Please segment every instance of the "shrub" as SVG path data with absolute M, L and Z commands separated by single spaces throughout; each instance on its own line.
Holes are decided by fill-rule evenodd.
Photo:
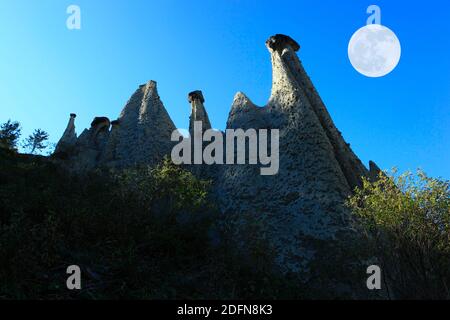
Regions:
M 208 231 L 214 219 L 215 210 L 207 198 L 208 183 L 197 179 L 188 172 L 166 162 L 153 169 L 143 167 L 120 172 L 96 172 L 84 177 L 71 176 L 43 158 L 36 157 L 18 158 L 3 154 L 0 163 L 0 259 L 2 263 L 0 269 L 0 298 L 47 298 L 51 299 L 80 298 L 174 298 L 187 295 L 180 279 L 194 270 L 201 269 L 200 263 L 208 258 Z M 83 276 L 83 290 L 73 293 L 65 288 L 66 268 L 73 264 L 80 265 Z
M 229 235 L 225 232 L 209 192 L 209 182 L 197 179 L 189 172 L 173 164 L 167 159 L 155 168 L 143 166 L 120 171 L 99 170 L 84 176 L 72 176 L 43 157 L 0 153 L 0 286 L 0 299 L 199 299 L 222 299 L 296 297 L 302 294 L 296 287 L 296 283 L 272 271 L 270 256 L 259 242 L 252 257 L 243 257 L 234 247 Z M 82 291 L 71 291 L 66 288 L 66 268 L 74 264 L 80 266 L 82 274 Z
M 450 299 L 450 196 L 449 181 L 428 177 L 423 171 L 418 171 L 416 175 L 406 173 L 399 176 L 393 175 L 380 174 L 377 182 L 364 181 L 362 188 L 357 189 L 355 194 L 349 199 L 349 205 L 358 218 L 359 222 L 369 241 L 370 251 L 378 260 L 384 276 L 385 282 L 391 298 L 414 299 Z

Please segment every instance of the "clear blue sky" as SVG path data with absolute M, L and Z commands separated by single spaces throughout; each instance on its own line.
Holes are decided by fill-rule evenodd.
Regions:
M 224 128 L 234 94 L 242 90 L 257 104 L 264 105 L 270 95 L 271 71 L 269 55 L 264 45 L 265 39 L 276 33 L 288 34 L 302 45 L 299 55 L 340 130 L 364 163 L 371 159 L 385 169 L 397 166 L 401 170 L 422 168 L 431 175 L 450 178 L 450 4 L 449 0 L 405 1 L 372 1 L 358 0 L 336 1 L 266 1 L 212 0 L 208 1 L 80 0 L 1 0 L 0 5 L 0 122 L 10 118 L 21 122 L 25 135 L 38 127 L 50 132 L 52 141 L 56 142 L 64 131 L 70 111 L 77 113 L 77 132 L 88 126 L 94 116 L 106 116 L 115 119 L 130 96 L 139 85 L 151 79 L 156 80 L 161 98 L 177 127 L 187 128 L 190 109 L 186 97 L 188 92 L 197 89 L 203 90 L 212 125 L 220 129 Z M 353 69 L 347 57 L 348 42 L 353 33 L 367 22 L 366 8 L 371 4 L 380 5 L 382 12 L 382 24 L 393 30 L 402 42 L 402 57 L 398 67 L 386 77 L 375 79 L 363 77 Z M 71 3 L 81 7 L 82 30 L 66 29 L 66 9 Z

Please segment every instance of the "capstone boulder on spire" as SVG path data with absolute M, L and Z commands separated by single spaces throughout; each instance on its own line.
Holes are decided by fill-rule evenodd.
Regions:
M 290 37 L 282 34 L 276 34 L 276 35 L 269 37 L 269 38 L 266 42 L 266 46 L 271 50 L 275 51 L 275 50 L 279 51 L 289 46 L 290 47 L 296 52 L 300 49 L 300 45 L 294 40 Z

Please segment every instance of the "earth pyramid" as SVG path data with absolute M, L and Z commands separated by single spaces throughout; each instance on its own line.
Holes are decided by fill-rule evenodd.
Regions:
M 224 220 L 235 235 L 234 239 L 244 249 L 251 241 L 264 240 L 270 250 L 274 253 L 277 264 L 283 272 L 302 272 L 310 270 L 310 263 L 318 257 L 327 257 L 329 253 L 322 244 L 344 243 L 353 237 L 351 216 L 345 205 L 345 201 L 354 188 L 361 185 L 363 177 L 375 177 L 380 169 L 371 161 L 369 171 L 354 153 L 337 128 L 296 53 L 300 48 L 299 44 L 288 36 L 278 34 L 265 41 L 272 63 L 272 87 L 270 99 L 264 107 L 257 107 L 247 96 L 239 92 L 235 95 L 226 126 L 227 129 L 279 129 L 279 170 L 277 175 L 260 175 L 260 165 L 201 165 L 191 171 L 201 176 L 205 173 L 207 177 L 213 180 L 214 191 Z M 125 106 L 117 120 L 111 121 L 104 117 L 96 117 L 89 128 L 77 137 L 75 131 L 75 114 L 71 114 L 68 126 L 55 151 L 55 157 L 60 159 L 69 167 L 77 171 L 86 171 L 100 166 L 124 168 L 139 164 L 154 165 L 166 155 L 170 155 L 173 144 L 171 134 L 175 127 L 161 101 L 154 80 L 137 89 Z M 192 135 L 193 121 L 203 121 L 202 131 L 212 127 L 204 104 L 205 98 L 200 90 L 189 93 L 188 100 L 191 105 L 190 130 Z

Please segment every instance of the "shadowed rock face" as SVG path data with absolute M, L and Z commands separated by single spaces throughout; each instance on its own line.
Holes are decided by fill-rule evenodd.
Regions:
M 72 113 L 71 112 L 69 121 L 66 129 L 57 145 L 55 149 L 55 154 L 64 154 L 74 146 L 77 140 L 77 137 L 75 129 L 75 122 L 76 114 Z
M 211 129 L 211 124 L 208 115 L 204 106 L 205 99 L 204 99 L 202 91 L 198 90 L 188 93 L 188 101 L 191 106 L 191 111 L 189 121 L 189 132 L 191 139 L 191 143 L 192 157 L 194 157 L 195 145 L 194 140 L 201 141 L 203 140 L 203 135 L 205 131 Z M 192 164 L 185 167 L 198 177 L 205 179 L 213 178 L 214 172 L 219 169 L 214 166 L 198 165 Z M 195 131 L 194 126 L 195 122 L 201 122 L 201 131 Z M 202 142 L 202 151 L 206 145 L 206 144 Z

